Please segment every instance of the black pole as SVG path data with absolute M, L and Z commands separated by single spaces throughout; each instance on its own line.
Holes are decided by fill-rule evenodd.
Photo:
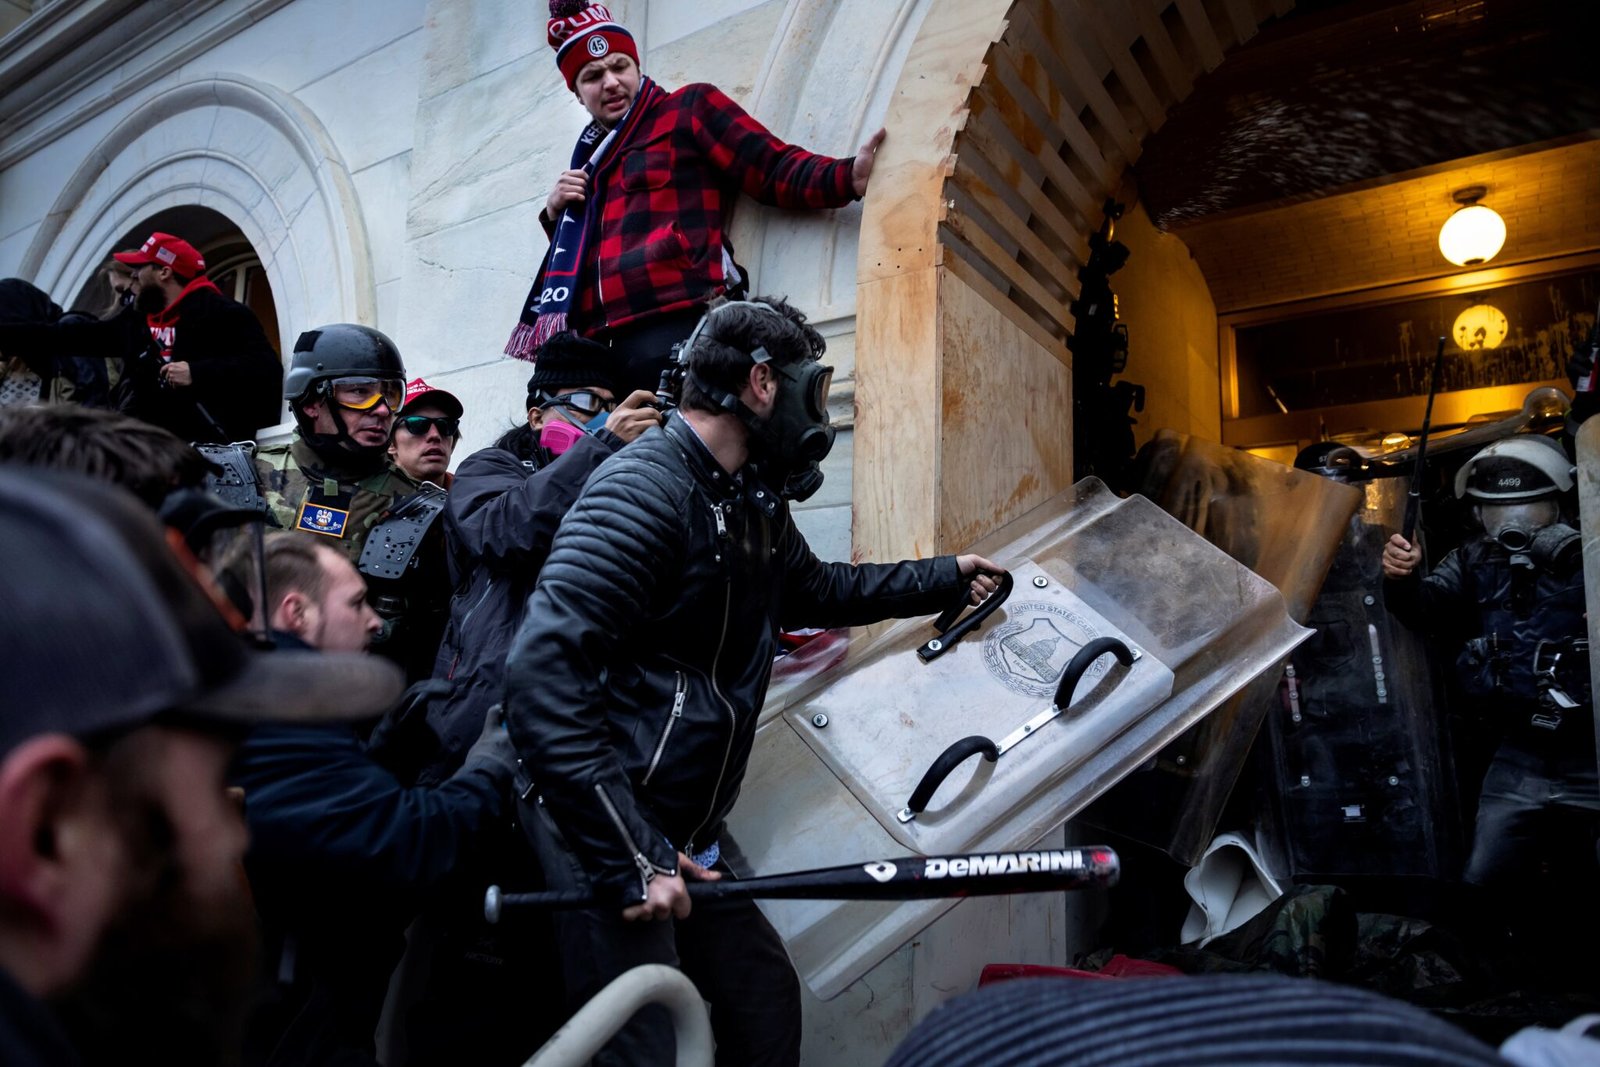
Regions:
M 1400 535 L 1410 544 L 1412 540 L 1420 512 L 1422 485 L 1425 468 L 1426 449 L 1430 430 L 1432 412 L 1442 366 L 1446 337 L 1440 336 L 1438 340 L 1435 358 L 1431 369 L 1424 418 L 1422 424 L 1417 454 Z

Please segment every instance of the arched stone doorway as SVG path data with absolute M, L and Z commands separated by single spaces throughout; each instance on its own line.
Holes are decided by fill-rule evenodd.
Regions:
M 1346 4 L 1333 0 L 1133 0 L 1115 5 L 1073 0 L 938 0 L 931 5 L 899 78 L 889 110 L 890 137 L 865 206 L 859 254 L 855 553 L 870 558 L 922 555 L 966 545 L 1064 488 L 1072 479 L 1069 339 L 1078 274 L 1107 196 L 1130 200 L 1135 163 L 1144 193 L 1153 167 L 1190 179 L 1178 212 L 1174 195 L 1124 223 L 1159 255 L 1136 254 L 1117 289 L 1162 256 L 1161 270 L 1145 273 L 1147 307 L 1176 275 L 1202 297 L 1177 327 L 1150 310 L 1146 330 L 1132 329 L 1140 380 L 1187 395 L 1150 421 L 1232 441 L 1216 420 L 1228 417 L 1230 331 L 1249 306 L 1402 283 L 1467 292 L 1503 273 L 1567 269 L 1560 261 L 1600 262 L 1600 208 L 1580 185 L 1591 172 L 1600 93 L 1572 72 L 1578 16 L 1553 3 L 1463 8 L 1411 0 Z M 1481 182 L 1500 187 L 1526 223 L 1502 262 L 1476 273 L 1454 271 L 1433 246 L 1455 187 Z M 1227 201 L 1269 164 L 1305 177 Z M 1320 62 L 1321 105 L 1293 113 L 1289 97 Z M 1276 158 L 1249 155 L 1264 143 Z
M 226 296 L 246 305 L 256 315 L 275 350 L 281 352 L 277 304 L 262 258 L 241 229 L 220 212 L 195 204 L 160 211 L 132 225 L 100 253 L 101 262 L 113 252 L 138 246 L 153 232 L 168 232 L 185 238 L 199 250 L 207 262 L 207 275 Z M 105 307 L 110 301 L 109 288 L 98 271 L 79 289 L 72 306 L 89 310 Z
M 1293 0 L 1135 0 L 1114 6 L 1079 0 L 940 0 L 933 5 L 909 54 L 889 109 L 890 138 L 865 205 L 858 263 L 857 462 L 853 540 L 858 559 L 928 555 L 970 543 L 1065 488 L 1071 481 L 1070 305 L 1103 201 L 1114 193 L 1146 136 L 1232 46 L 1250 38 L 1266 19 L 1290 10 Z
M 82 287 L 110 249 L 142 241 L 153 219 L 193 217 L 200 226 L 224 225 L 256 254 L 270 289 L 276 324 L 268 336 L 294 336 L 311 325 L 332 321 L 375 322 L 376 290 L 365 223 L 350 172 L 321 122 L 302 104 L 284 91 L 240 75 L 220 75 L 181 84 L 151 97 L 109 131 L 61 186 L 61 191 L 22 259 L 19 272 L 49 292 L 72 292 Z

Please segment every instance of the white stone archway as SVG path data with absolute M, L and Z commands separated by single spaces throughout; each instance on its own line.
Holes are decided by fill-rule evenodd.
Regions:
M 324 127 L 308 109 L 283 91 L 239 75 L 218 75 L 168 89 L 143 102 L 102 140 L 65 183 L 22 260 L 21 273 L 49 292 L 76 292 L 119 238 L 137 222 L 165 209 L 196 205 L 213 209 L 234 222 L 260 256 L 278 305 L 279 335 L 287 339 L 319 323 L 337 321 L 376 322 L 376 295 L 366 227 L 350 174 Z
M 901 0 L 873 5 L 839 4 L 833 0 L 791 0 L 785 7 L 750 100 L 750 111 L 786 140 L 829 155 L 852 156 L 870 133 L 883 124 L 896 82 L 932 0 Z M 827 213 L 756 210 L 744 203 L 735 222 L 734 243 L 762 291 L 786 294 L 820 324 L 840 323 L 848 333 L 856 302 L 857 242 L 861 218 L 860 204 Z

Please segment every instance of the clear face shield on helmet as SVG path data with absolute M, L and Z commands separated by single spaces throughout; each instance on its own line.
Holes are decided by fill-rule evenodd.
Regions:
M 173 548 L 234 628 L 262 645 L 271 643 L 267 623 L 257 608 L 266 598 L 265 515 L 261 510 L 239 507 L 201 489 L 185 488 L 172 491 L 158 510 Z
M 267 587 L 264 522 L 257 521 L 215 530 L 207 539 L 201 560 L 215 577 L 218 588 L 246 622 L 243 634 L 263 648 L 272 645 L 270 626 L 260 606 L 266 603 Z

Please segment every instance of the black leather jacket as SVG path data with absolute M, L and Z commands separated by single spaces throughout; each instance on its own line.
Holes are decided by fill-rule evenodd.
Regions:
M 963 585 L 953 556 L 889 565 L 822 563 L 811 552 L 782 502 L 747 469 L 742 483 L 724 472 L 689 425 L 676 414 L 598 467 L 556 537 L 506 664 L 509 729 L 545 803 L 575 854 L 596 883 L 628 900 L 642 899 L 649 876 L 676 871 L 676 851 L 701 851 L 716 841 L 742 782 L 769 676 L 779 627 L 836 627 L 938 612 L 952 602 Z

